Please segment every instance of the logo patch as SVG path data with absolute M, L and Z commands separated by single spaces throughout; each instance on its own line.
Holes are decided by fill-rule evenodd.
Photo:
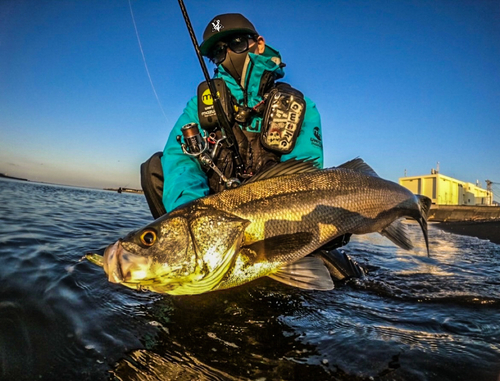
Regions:
M 321 141 L 322 139 L 320 132 L 320 131 L 319 127 L 315 127 L 313 131 L 313 133 L 317 140 Z
M 313 132 L 314 136 L 315 137 L 310 139 L 312 145 L 322 148 L 322 138 L 319 127 L 314 127 Z
M 224 27 L 225 26 L 221 25 L 220 20 L 216 19 L 218 20 L 214 20 L 211 24 L 212 24 L 212 32 L 220 32 Z
M 206 105 L 210 106 L 213 105 L 213 100 L 212 95 L 210 91 L 210 89 L 207 89 L 203 92 L 202 97 L 202 102 Z
M 210 89 L 206 89 L 202 94 L 202 103 L 208 106 L 212 106 L 213 104 L 213 99 Z M 217 95 L 220 99 L 220 93 L 221 92 L 217 91 Z

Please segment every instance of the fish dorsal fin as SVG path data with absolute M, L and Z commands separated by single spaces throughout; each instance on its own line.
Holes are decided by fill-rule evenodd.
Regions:
M 320 258 L 310 257 L 305 257 L 295 262 L 282 267 L 275 273 L 268 276 L 277 281 L 291 286 L 309 290 L 318 290 L 325 291 L 334 289 L 334 284 L 327 269 Z
M 337 168 L 341 168 L 348 169 L 358 172 L 359 172 L 376 177 L 379 177 L 377 173 L 367 164 L 360 158 L 356 158 L 354 159 L 349 161 L 338 166 Z
M 246 181 L 245 183 L 248 183 L 271 178 L 286 175 L 292 174 L 314 172 L 320 170 L 314 165 L 316 158 L 308 159 L 297 159 L 293 158 L 286 161 L 277 164 L 266 170 L 255 175 Z
M 400 218 L 392 223 L 379 233 L 384 236 L 390 240 L 395 244 L 400 247 L 406 250 L 410 250 L 413 249 L 413 245 L 409 237 L 408 232 L 405 226 Z

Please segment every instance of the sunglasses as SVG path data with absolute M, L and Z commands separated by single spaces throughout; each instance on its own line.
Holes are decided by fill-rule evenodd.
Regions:
M 214 64 L 218 65 L 225 60 L 228 48 L 235 53 L 239 54 L 245 52 L 249 49 L 250 45 L 250 40 L 256 41 L 257 35 L 236 35 L 224 41 L 218 42 L 213 49 L 209 52 L 208 57 Z

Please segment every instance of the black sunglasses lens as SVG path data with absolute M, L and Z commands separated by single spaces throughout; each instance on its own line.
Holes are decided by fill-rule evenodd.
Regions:
M 213 48 L 209 58 L 217 65 L 224 61 L 226 56 L 227 49 L 227 45 L 225 44 L 220 44 Z
M 247 37 L 242 36 L 238 36 L 233 38 L 228 42 L 229 49 L 230 48 L 233 52 L 238 53 L 242 53 L 249 49 L 249 42 Z
M 227 49 L 228 48 L 235 53 L 239 54 L 245 52 L 249 49 L 249 40 L 254 38 L 250 35 L 246 36 L 236 36 L 231 38 L 227 43 L 223 42 L 219 42 L 212 50 L 208 58 L 217 65 L 218 65 L 224 61 L 226 57 Z

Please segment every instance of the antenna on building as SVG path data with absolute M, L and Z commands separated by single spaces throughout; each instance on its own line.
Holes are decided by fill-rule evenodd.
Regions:
M 438 160 L 437 165 L 436 173 L 439 173 L 440 169 L 439 166 L 440 168 L 440 164 Z

